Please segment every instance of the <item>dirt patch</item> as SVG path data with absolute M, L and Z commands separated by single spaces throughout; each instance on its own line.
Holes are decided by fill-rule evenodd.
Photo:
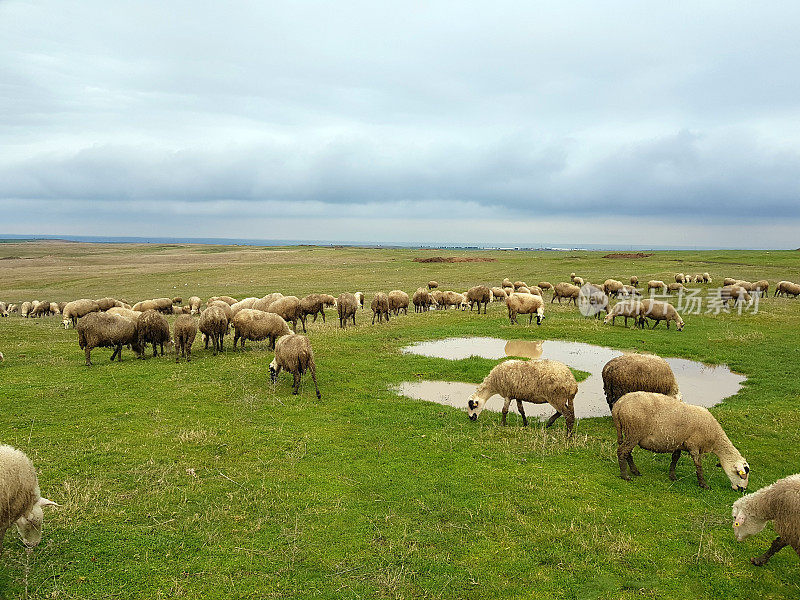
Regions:
M 611 253 L 604 256 L 602 258 L 619 259 L 627 259 L 644 258 L 649 257 L 653 255 L 653 253 L 636 252 L 626 253 L 620 252 L 615 253 Z
M 479 262 L 496 262 L 497 258 L 481 257 L 431 257 L 429 258 L 414 258 L 412 261 L 422 263 L 456 263 Z

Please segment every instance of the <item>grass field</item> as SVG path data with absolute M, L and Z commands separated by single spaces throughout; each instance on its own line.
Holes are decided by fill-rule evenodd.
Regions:
M 15 316 L 0 320 L 0 349 L 7 359 L 0 367 L 0 441 L 25 450 L 39 470 L 42 493 L 63 506 L 47 513 L 43 543 L 29 556 L 11 531 L 0 563 L 0 598 L 46 598 L 797 598 L 800 593 L 800 562 L 790 548 L 782 551 L 764 568 L 751 567 L 749 558 L 765 551 L 774 536 L 771 528 L 741 544 L 733 540 L 729 505 L 738 497 L 712 456 L 705 463 L 710 492 L 698 488 L 691 460 L 683 456 L 675 483 L 666 478 L 670 456 L 634 451 L 643 476 L 630 483 L 620 480 L 611 417 L 578 421 L 574 439 L 565 439 L 563 420 L 547 431 L 537 424 L 523 430 L 515 413 L 503 429 L 496 414 L 485 412 L 475 424 L 457 409 L 396 397 L 389 386 L 416 378 L 479 382 L 495 362 L 477 358 L 455 361 L 400 355 L 400 348 L 415 341 L 461 335 L 574 340 L 728 365 L 749 378 L 739 394 L 711 410 L 751 465 L 750 491 L 800 470 L 800 391 L 798 347 L 800 300 L 768 298 L 756 314 L 686 315 L 684 332 L 606 327 L 571 308 L 548 304 L 543 326 L 509 325 L 503 304 L 491 304 L 487 317 L 450 310 L 392 318 L 388 325 L 371 326 L 369 309 L 358 312 L 356 328 L 339 331 L 334 312 L 308 329 L 316 355 L 322 401 L 316 401 L 310 380 L 292 397 L 288 374 L 273 386 L 269 381 L 266 342 L 249 344 L 247 351 L 213 356 L 196 342 L 193 362 L 176 364 L 171 357 L 138 361 L 125 349 L 122 363 L 109 363 L 110 349 L 94 350 L 92 367 L 86 367 L 73 330 L 65 331 L 56 317 L 28 320 Z M 261 296 L 273 290 L 300 296 L 315 292 L 412 290 L 432 279 L 451 290 L 509 279 L 563 281 L 573 271 L 595 282 L 609 277 L 671 280 L 675 272 L 711 272 L 716 284 L 726 277 L 800 281 L 800 252 L 659 252 L 641 259 L 606 259 L 596 252 L 480 252 L 497 262 L 419 264 L 413 257 L 479 255 L 467 252 L 300 247 L 266 248 L 172 245 L 152 246 L 34 242 L 0 244 L 1 300 L 60 300 L 111 295 L 131 301 L 160 296 Z

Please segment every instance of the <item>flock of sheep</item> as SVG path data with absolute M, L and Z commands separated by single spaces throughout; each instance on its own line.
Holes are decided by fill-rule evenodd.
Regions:
M 34 301 L 7 305 L 0 301 L 0 317 L 15 313 L 31 318 L 60 313 L 64 327 L 74 326 L 88 366 L 93 348 L 113 347 L 112 359 L 121 360 L 122 346 L 128 346 L 141 357 L 150 343 L 155 356 L 174 343 L 176 362 L 182 356 L 190 362 L 192 346 L 199 331 L 206 349 L 211 342 L 214 354 L 222 350 L 224 336 L 234 329 L 234 349 L 245 342 L 267 340 L 275 355 L 268 368 L 273 383 L 283 369 L 293 375 L 293 393 L 298 394 L 302 375 L 309 371 L 320 399 L 313 351 L 308 336 L 297 334 L 298 322 L 306 333 L 308 317 L 325 319 L 325 308 L 336 308 L 341 329 L 354 323 L 359 308 L 364 308 L 363 292 L 338 295 L 311 294 L 301 299 L 276 293 L 240 300 L 227 296 L 210 297 L 205 304 L 194 295 L 184 307 L 182 298 L 159 298 L 131 304 L 111 298 L 60 303 Z M 617 433 L 619 466 L 622 479 L 640 475 L 631 455 L 636 446 L 653 452 L 673 454 L 668 477 L 675 479 L 675 467 L 683 451 L 694 460 L 699 485 L 706 489 L 701 460 L 704 453 L 715 453 L 734 490 L 746 490 L 750 468 L 708 409 L 683 403 L 677 382 L 668 364 L 660 357 L 634 354 L 612 359 L 603 370 L 604 389 Z M 571 273 L 571 282 L 528 284 L 504 279 L 499 287 L 475 286 L 463 293 L 439 290 L 435 280 L 416 290 L 412 297 L 400 290 L 374 293 L 371 305 L 373 324 L 407 312 L 411 302 L 417 312 L 453 307 L 486 312 L 490 302 L 505 302 L 511 324 L 520 314 L 543 323 L 545 291 L 552 291 L 551 304 L 557 299 L 589 306 L 594 316 L 606 311 L 605 323 L 614 324 L 616 317 L 632 318 L 637 326 L 644 327 L 648 319 L 683 329 L 684 322 L 669 302 L 641 298 L 637 277 L 630 277 L 630 286 L 611 278 L 596 286 Z M 554 360 L 509 360 L 496 365 L 467 401 L 469 419 L 476 420 L 490 397 L 497 393 L 505 399 L 501 418 L 504 425 L 511 401 L 515 401 L 523 422 L 527 426 L 523 403 L 550 404 L 557 411 L 547 422 L 548 428 L 563 414 L 568 435 L 572 434 L 577 383 L 568 366 Z M 738 541 L 762 530 L 771 519 L 779 536 L 765 554 L 751 561 L 763 566 L 773 554 L 788 544 L 800 555 L 800 475 L 793 475 L 734 502 L 732 514 Z M 26 546 L 35 547 L 41 539 L 42 507 L 57 505 L 41 496 L 34 467 L 24 453 L 9 446 L 0 446 L 0 552 L 6 528 L 15 523 Z M 770 283 L 725 279 L 719 295 L 726 301 L 737 302 L 768 291 Z M 647 289 L 665 293 L 680 291 L 685 283 L 711 283 L 708 272 L 690 277 L 678 272 L 674 285 L 655 280 L 647 282 Z M 800 296 L 800 285 L 783 280 L 775 286 L 775 296 Z M 171 333 L 166 314 L 177 314 Z

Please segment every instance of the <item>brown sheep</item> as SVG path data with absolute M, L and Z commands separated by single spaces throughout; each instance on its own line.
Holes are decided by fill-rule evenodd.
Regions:
M 218 352 L 223 351 L 224 336 L 228 330 L 229 322 L 223 309 L 218 305 L 213 304 L 201 313 L 198 326 L 201 333 L 204 334 L 205 345 L 205 349 L 208 349 L 209 340 L 211 340 L 213 347 L 213 354 L 216 356 Z
M 625 354 L 609 361 L 602 370 L 602 375 L 605 396 L 610 409 L 618 399 L 628 393 L 638 391 L 656 392 L 681 399 L 678 384 L 673 372 L 668 363 L 659 356 L 643 354 Z
M 723 281 L 723 286 L 727 286 L 734 285 L 737 281 L 738 280 L 729 277 L 725 277 Z
M 191 349 L 195 339 L 198 330 L 197 323 L 194 317 L 189 314 L 185 314 L 177 317 L 173 326 L 173 335 L 175 347 L 175 361 L 178 362 L 181 355 L 185 358 L 187 362 L 191 362 Z
M 522 287 L 528 287 L 526 283 L 524 281 L 518 280 L 520 281 L 516 281 L 512 284 L 516 291 L 517 290 Z
M 547 422 L 548 428 L 563 414 L 566 421 L 567 434 L 571 435 L 574 422 L 574 398 L 578 390 L 578 386 L 574 376 L 568 367 L 562 363 L 552 360 L 527 361 L 519 360 L 509 360 L 500 363 L 492 369 L 468 400 L 468 413 L 470 420 L 476 421 L 487 400 L 496 393 L 502 396 L 505 400 L 502 415 L 502 424 L 506 425 L 506 417 L 511 400 L 516 400 L 518 409 L 523 421 L 523 426 L 527 426 L 527 419 L 524 412 L 523 401 L 538 404 L 549 403 L 557 411 Z
M 768 296 L 769 285 L 769 281 L 765 280 L 759 280 L 753 284 L 754 290 L 759 296 L 764 297 Z
M 624 288 L 624 284 L 618 280 L 610 279 L 606 279 L 603 285 L 603 289 L 604 293 L 611 297 L 615 297 L 619 295 Z
M 275 313 L 284 319 L 287 323 L 291 321 L 293 330 L 297 331 L 297 320 L 301 322 L 304 333 L 306 330 L 305 316 L 301 310 L 300 301 L 296 296 L 284 296 L 271 304 L 266 312 Z
M 275 348 L 277 338 L 294 333 L 283 318 L 274 313 L 261 311 L 253 309 L 243 309 L 236 314 L 233 319 L 234 337 L 233 348 L 236 349 L 238 340 L 241 340 L 241 349 L 244 350 L 246 340 L 259 341 L 269 339 L 269 349 Z
M 439 283 L 436 281 L 432 280 L 428 282 L 428 290 L 432 290 L 435 289 L 439 287 Z
M 661 293 L 666 293 L 667 287 L 663 281 L 659 280 L 650 280 L 648 283 L 648 292 L 653 290 L 663 292 Z
M 79 347 L 85 351 L 86 366 L 91 366 L 91 350 L 97 347 L 113 347 L 114 351 L 111 356 L 111 362 L 115 357 L 121 362 L 121 351 L 123 345 L 129 345 L 138 356 L 145 352 L 139 343 L 139 339 L 136 322 L 124 317 L 101 312 L 92 312 L 79 319 L 76 328 L 78 335 Z
M 372 324 L 375 324 L 375 319 L 377 316 L 379 324 L 385 318 L 388 323 L 390 313 L 389 308 L 389 300 L 387 294 L 378 291 L 374 296 L 371 305 L 371 309 L 373 312 Z
M 634 287 L 638 286 L 639 281 L 637 276 L 631 276 L 630 279 L 630 285 Z
M 348 319 L 351 319 L 354 327 L 356 323 L 355 320 L 356 313 L 359 307 L 359 303 L 355 295 L 349 292 L 341 293 L 337 300 L 336 305 L 340 324 L 340 328 L 346 328 Z
M 684 284 L 680 283 L 675 282 L 677 283 L 672 283 L 668 284 L 667 289 L 668 293 L 679 292 L 683 290 L 684 290 Z
M 266 312 L 270 305 L 277 300 L 285 296 L 281 293 L 277 292 L 266 295 L 255 301 L 249 308 Z
M 752 300 L 751 296 L 745 288 L 737 285 L 731 285 L 720 288 L 719 293 L 719 297 L 724 304 L 732 303 L 735 306 L 744 301 L 749 302 Z
M 514 285 L 512 281 L 508 278 L 504 278 L 501 285 L 502 288 L 512 287 L 513 289 Z
M 408 312 L 409 298 L 408 294 L 400 290 L 393 290 L 388 293 L 389 310 L 397 317 L 402 309 L 407 316 Z
M 412 300 L 415 308 L 415 312 L 427 312 L 432 306 L 436 304 L 431 293 L 426 288 L 418 288 L 414 294 Z
M 160 347 L 162 357 L 164 354 L 164 343 L 170 344 L 170 335 L 169 324 L 166 318 L 156 310 L 147 310 L 142 313 L 138 320 L 137 325 L 139 344 L 143 352 L 146 348 L 147 344 L 151 343 L 153 347 L 153 357 L 157 356 L 157 347 Z
M 560 282 L 554 286 L 554 293 L 550 303 L 552 303 L 557 299 L 561 304 L 561 299 L 564 298 L 568 299 L 568 305 L 570 301 L 577 306 L 577 300 L 579 295 L 580 289 L 578 286 L 563 282 Z
M 321 394 L 317 383 L 314 356 L 311 344 L 307 336 L 292 334 L 280 338 L 275 347 L 275 355 L 269 366 L 271 381 L 275 384 L 282 368 L 293 374 L 293 394 L 298 395 L 302 375 L 305 371 L 309 371 L 315 386 L 317 398 L 321 400 Z
M 776 286 L 774 296 L 791 296 L 795 298 L 800 294 L 800 285 L 794 283 L 789 281 L 780 281 Z
M 324 308 L 327 306 L 334 306 L 335 300 L 333 296 L 326 294 L 312 293 L 300 300 L 300 306 L 303 317 L 303 322 L 305 322 L 306 318 L 313 315 L 313 322 L 315 322 L 320 314 L 324 323 L 325 321 L 325 315 Z
M 488 304 L 491 298 L 491 293 L 489 288 L 484 285 L 478 285 L 469 289 L 466 294 L 466 300 L 469 302 L 470 312 L 477 303 L 478 310 L 478 314 L 480 314 L 481 308 L 481 304 L 483 304 L 484 314 L 486 314 Z
M 123 306 L 122 302 L 110 297 L 106 297 L 96 300 L 96 301 L 101 311 L 107 311 L 111 308 L 116 307 L 121 307 Z
M 553 289 L 553 285 L 549 282 L 545 281 L 541 281 L 538 283 L 538 287 L 542 290 L 551 290 Z
M 154 299 L 141 301 L 133 305 L 132 309 L 136 311 L 143 312 L 150 310 L 156 310 L 164 314 L 172 314 L 172 305 L 173 307 L 172 299 L 168 298 L 158 298 Z

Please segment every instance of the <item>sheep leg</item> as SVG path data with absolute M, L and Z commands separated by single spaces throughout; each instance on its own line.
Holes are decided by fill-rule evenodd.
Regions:
M 681 449 L 678 449 L 673 452 L 669 472 L 669 476 L 670 480 L 675 481 L 676 479 L 676 466 L 680 458 L 681 454 Z
M 702 464 L 701 456 L 699 452 L 689 453 L 695 463 L 698 482 L 699 486 L 704 489 L 710 489 L 704 478 Z
M 533 313 L 530 313 L 529 316 L 529 326 L 532 323 Z
M 118 353 L 121 351 L 121 343 L 120 345 L 114 346 L 114 351 L 113 351 L 111 356 L 110 361 L 113 362 Z
M 504 405 L 502 411 L 502 415 L 501 424 L 504 426 L 508 425 L 507 424 L 506 420 L 511 400 L 511 397 L 506 397 L 508 398 L 504 398 Z
M 554 415 L 550 417 L 546 424 L 546 427 L 550 428 L 561 415 L 563 413 L 561 413 L 557 411 Z
M 520 414 L 522 418 L 523 423 L 523 427 L 527 427 L 528 423 L 527 417 L 526 417 L 524 409 L 522 400 L 517 399 L 517 407 Z
M 566 425 L 567 437 L 571 437 L 575 420 L 574 414 L 574 410 L 573 405 L 569 404 L 565 407 L 564 416 L 566 421 Z M 635 474 L 638 474 L 638 471 L 633 464 L 631 458 L 629 461 Z
M 631 456 L 632 451 L 636 444 L 625 442 L 618 447 L 617 452 L 621 478 L 627 481 L 631 481 L 631 477 L 628 471 L 629 465 L 634 464 Z
M 87 344 L 85 351 L 85 357 L 86 361 L 85 362 L 86 366 L 92 366 L 91 360 L 90 359 L 90 355 L 91 351 Z
M 772 556 L 786 546 L 787 544 L 779 535 L 772 543 L 770 547 L 764 555 L 757 557 L 751 558 L 751 563 L 756 566 L 764 566 L 769 561 Z
M 315 386 L 317 398 L 321 400 L 321 395 L 317 382 L 315 370 L 315 366 L 312 362 L 312 364 L 310 367 L 310 373 Z
M 324 309 L 320 311 L 320 316 L 321 314 L 323 322 L 324 324 L 326 319 L 325 316 Z M 315 318 L 316 320 L 316 317 Z
M 157 357 L 158 355 L 158 349 L 157 344 L 156 342 L 152 342 L 153 350 L 153 357 Z
M 300 318 L 303 328 L 303 332 L 305 333 L 307 332 L 306 327 L 306 316 L 304 315 Z
M 292 394 L 294 395 L 298 395 L 299 393 L 299 388 L 300 384 L 301 376 L 299 372 L 294 372 L 293 375 L 293 389 Z

